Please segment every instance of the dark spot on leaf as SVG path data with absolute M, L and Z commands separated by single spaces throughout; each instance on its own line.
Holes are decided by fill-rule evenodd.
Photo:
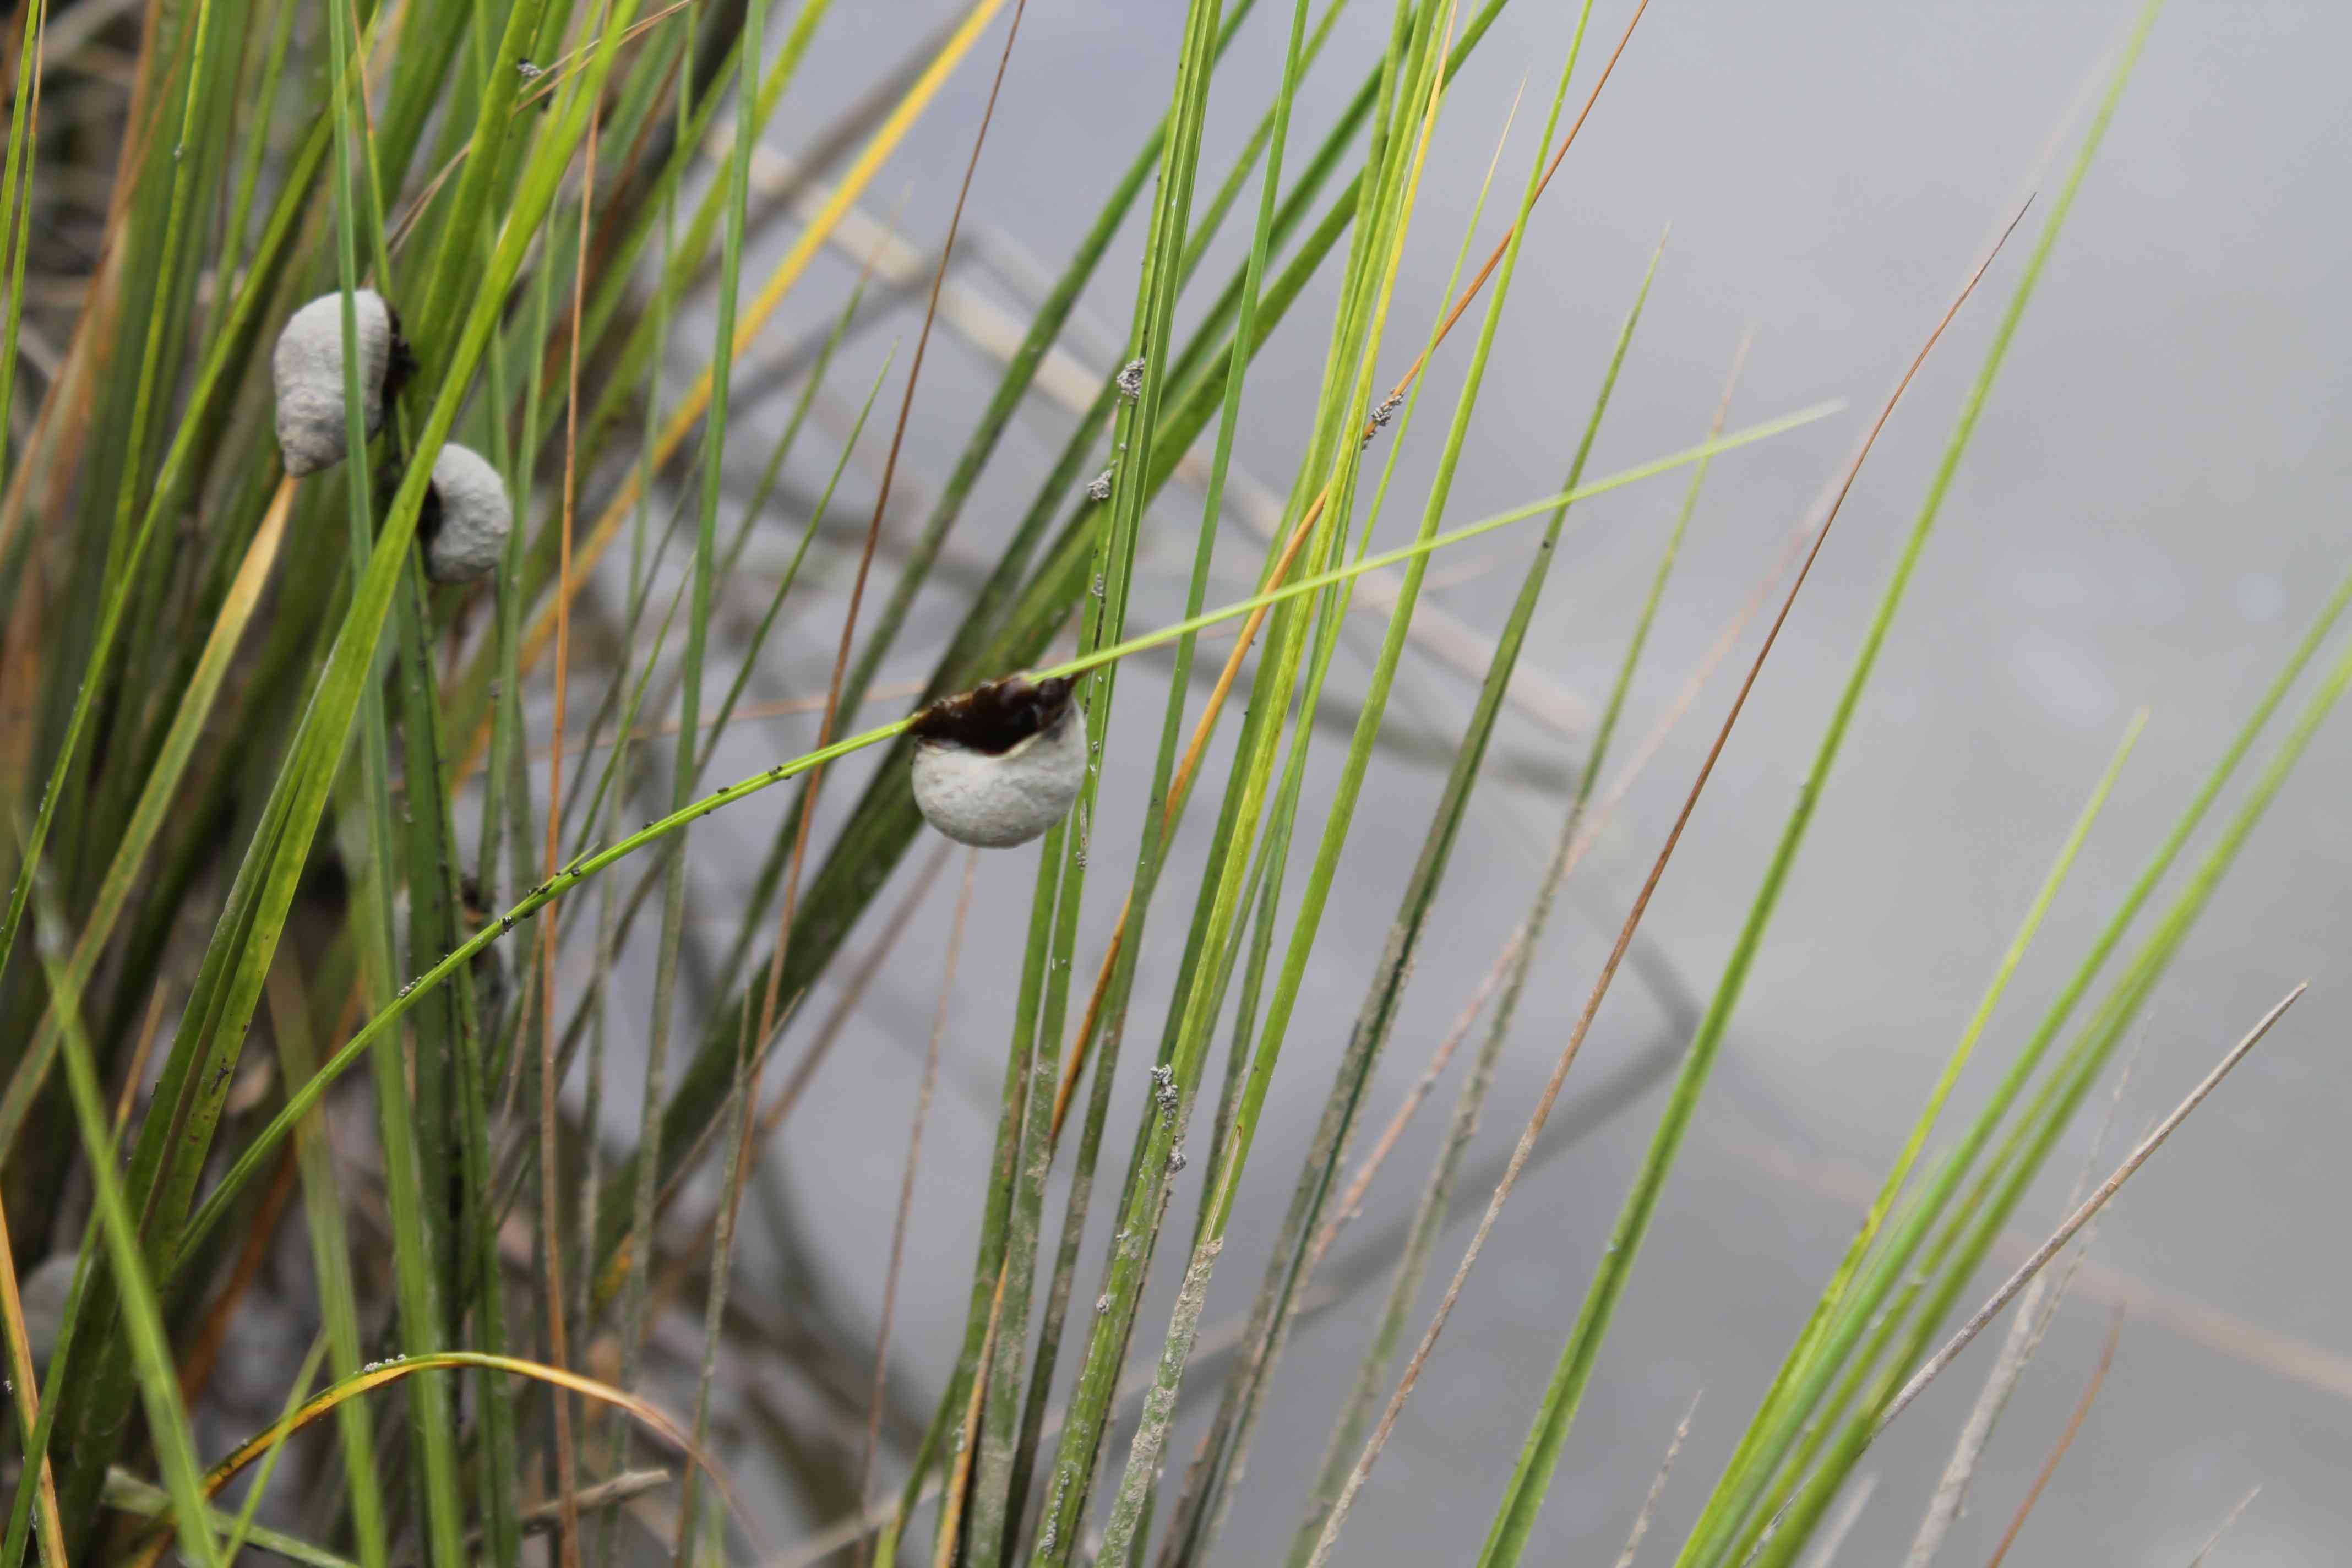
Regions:
M 443 522 L 443 506 L 436 488 L 428 483 L 421 504 L 414 537 L 419 549 L 429 552 Z
M 389 333 L 388 353 L 382 391 L 383 399 L 388 404 L 395 399 L 419 367 L 412 348 L 403 334 L 399 314 L 387 299 L 385 308 Z

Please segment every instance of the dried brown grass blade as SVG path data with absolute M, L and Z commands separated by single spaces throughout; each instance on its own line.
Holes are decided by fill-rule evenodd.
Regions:
M 2098 1363 L 2058 1440 L 2052 1448 L 1988 1564 L 1988 1568 L 1999 1568 L 2084 1421 L 2109 1372 L 2125 1320 L 2123 1311 L 2116 1311 Z
M 548 761 L 549 788 L 544 849 L 546 877 L 553 880 L 562 864 L 560 841 L 570 647 L 570 609 L 574 590 L 573 546 L 577 500 L 581 311 L 587 291 L 587 264 L 602 113 L 593 109 L 588 120 L 566 363 L 565 432 L 559 530 L 552 728 Z M 560 912 L 551 905 L 541 921 L 538 1140 L 549 1352 L 559 1367 L 570 1364 L 561 1229 L 558 1100 L 556 973 Z M 572 1500 L 578 1479 L 570 1401 L 559 1390 L 551 1401 L 559 1491 L 559 1555 L 562 1568 L 580 1568 L 577 1510 Z
M 1186 799 L 1192 781 L 1243 664 L 1272 606 L 1261 605 L 1247 615 L 1172 777 L 1163 817 L 1163 831 L 1171 827 Z M 1052 1129 L 1058 1135 L 1096 1035 L 1099 1016 L 1133 909 L 1131 889 L 1109 938 L 1089 1000 L 1057 1089 Z M 1426 344 L 1379 407 L 1391 410 L 1399 406 L 1433 354 L 1477 296 L 1509 247 L 1517 228 L 1514 221 L 1470 283 L 1465 285 Z M 1532 201 L 1538 202 L 1591 112 L 1650 2 L 1641 0 L 1587 100 L 1539 180 Z M 1269 590 L 1283 584 L 1328 500 L 1328 483 L 1307 508 L 1265 581 Z M 1362 437 L 1368 442 L 1381 428 L 1382 417 L 1376 414 L 1367 424 Z
M 1326 1523 L 1309 1568 L 1328 1562 L 1340 1526 L 1414 1387 L 1504 1205 L 1515 1186 L 1585 1037 L 1749 696 L 1870 450 L 1914 378 L 2025 214 L 2021 207 L 1997 242 L 1986 253 L 1908 365 L 1849 467 L 1829 511 L 1752 662 L 1674 823 L 1635 900 L 1467 1248 L 1400 1382 Z
M 1026 0 L 1015 0 L 1007 33 L 934 270 L 926 308 L 844 617 L 817 740 L 819 750 L 832 742 L 865 593 L 887 509 L 957 235 L 1025 11 Z M 799 797 L 794 839 L 782 896 L 778 929 L 767 972 L 750 1079 L 748 1104 L 758 1104 L 761 1071 L 773 1038 L 784 963 L 790 942 L 817 798 L 826 773 L 821 765 L 811 772 Z M 960 1447 L 950 1498 L 950 1511 L 959 1511 L 975 1445 L 968 1440 Z M 726 1202 L 739 1204 L 755 1140 L 747 1136 L 742 1142 Z M 974 1401 L 968 1426 L 977 1419 L 985 1377 L 973 1380 Z M 798 1073 L 777 1113 L 788 1110 L 805 1077 Z M 943 1517 L 941 1548 L 951 1551 L 956 1532 Z M 993 1323 L 981 1359 L 984 1366 L 994 1338 Z M 1001 1307 L 1004 1280 L 1000 1273 L 996 1299 Z
M 1616 1563 L 1616 1568 L 1632 1568 L 1640 1545 L 1649 1528 L 1671 1472 L 1694 1420 L 1703 1396 L 1703 1390 L 1695 1395 L 1675 1430 Z
M 525 1535 L 548 1533 L 557 1528 L 567 1507 L 576 1513 L 586 1513 L 618 1505 L 668 1484 L 673 1478 L 667 1469 L 656 1468 L 625 1470 L 600 1483 L 580 1488 L 565 1498 L 543 1502 L 523 1511 L 518 1521 Z M 478 1544 L 478 1532 L 468 1539 Z
M 1884 1429 L 1948 1365 L 2105 1204 L 2236 1066 L 2309 986 L 2306 981 L 2295 986 L 2247 1033 L 2167 1118 L 2147 1135 L 2126 1160 L 2002 1285 L 1976 1314 L 1910 1379 L 1879 1419 L 1878 1430 Z
M 1870 1500 L 1878 1482 L 1878 1473 L 1873 1472 L 1860 1480 L 1820 1536 L 1814 1551 L 1808 1559 L 1807 1568 L 1831 1568 L 1847 1539 Z
M 2263 1487 L 2258 1482 L 2247 1491 L 2220 1523 L 2191 1561 L 2189 1568 L 2201 1568 L 2213 1548 L 2221 1539 L 2235 1523 L 2260 1493 Z
M 912 1207 L 920 1151 L 936 1079 L 979 860 L 977 848 L 967 852 L 964 876 L 942 963 L 939 1000 L 919 1083 L 892 1234 L 874 1352 L 875 1369 L 860 1459 L 858 1500 L 862 1508 L 871 1497 L 873 1471 L 885 1402 L 888 1352 L 908 1227 Z M 857 1568 L 865 1568 L 871 1540 L 861 1532 L 856 1544 Z
M 2068 1268 L 2053 1281 L 2046 1273 L 2029 1285 L 2000 1350 L 1994 1366 L 1963 1428 L 1906 1559 L 1905 1568 L 1929 1568 L 1964 1508 L 1970 1484 L 1997 1423 L 2072 1287 L 2093 1238 L 2086 1230 Z M 2087 1192 L 2136 1063 L 2137 1046 L 2119 1071 L 2100 1126 L 2065 1203 L 2071 1212 Z
M 37 1424 L 39 1406 L 38 1385 L 29 1352 L 29 1343 L 5 1214 L 0 1211 L 0 1314 L 5 1314 L 7 1333 L 8 1381 L 20 1432 L 33 1433 Z M 37 1521 L 42 1562 L 68 1568 L 50 1458 L 44 1452 L 38 1489 Z
M 645 1399 L 599 1381 L 560 1368 L 510 1356 L 453 1351 L 373 1363 L 357 1375 L 317 1394 L 289 1415 L 247 1439 L 203 1477 L 205 1498 L 215 1499 L 241 1473 L 287 1437 L 327 1415 L 344 1402 L 424 1372 L 478 1368 L 529 1378 L 617 1408 L 677 1449 L 709 1475 L 761 1559 L 770 1555 L 753 1519 L 724 1468 L 668 1415 Z M 131 1560 L 132 1568 L 155 1568 L 176 1537 L 176 1521 L 167 1514 Z

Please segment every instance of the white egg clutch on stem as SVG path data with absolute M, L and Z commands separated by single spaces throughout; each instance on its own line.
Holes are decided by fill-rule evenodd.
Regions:
M 908 727 L 917 743 L 911 772 L 916 801 L 929 825 L 958 842 L 982 847 L 1009 847 L 1037 837 L 1064 817 L 1075 803 L 1086 775 L 1087 742 L 1084 718 L 1066 677 L 1034 681 L 1016 674 L 929 705 Z
M 278 337 L 271 361 L 276 395 L 275 423 L 288 475 L 300 478 L 332 467 L 347 456 L 348 438 L 341 296 L 338 291 L 316 298 L 294 311 Z M 360 289 L 352 296 L 364 427 L 372 437 L 381 426 L 385 405 L 413 365 L 394 312 L 380 293 Z
M 511 505 L 501 476 L 488 461 L 469 447 L 446 443 L 436 461 L 425 507 L 418 522 L 417 534 L 425 548 L 427 577 L 437 584 L 467 581 L 495 569 L 502 560 L 512 522 Z

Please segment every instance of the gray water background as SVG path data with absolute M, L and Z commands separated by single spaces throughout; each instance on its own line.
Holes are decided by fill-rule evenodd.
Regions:
M 1668 1436 L 1695 1392 L 1706 1392 L 1647 1560 L 1673 1551 L 2135 709 L 2151 710 L 2141 745 L 1954 1101 L 1956 1117 L 1980 1100 L 2345 566 L 2352 474 L 2352 7 L 2177 2 L 2160 23 L 2013 350 L 1805 844 L 1551 1489 L 1531 1562 L 1612 1562 Z M 1734 423 L 1843 395 L 1844 416 L 1718 461 L 1633 691 L 1621 759 L 1747 596 L 2017 196 L 2124 9 L 2112 4 L 1741 5 L 1658 0 L 1535 222 L 1447 516 L 1465 521 L 1556 489 L 1609 346 L 1660 230 L 1674 231 L 1591 470 L 1604 473 L 1689 443 L 1702 433 L 1735 342 L 1752 325 Z M 2020 1542 L 2014 1561 L 2182 1564 L 2252 1485 L 2263 1493 L 2210 1560 L 2223 1564 L 2352 1562 L 2352 1338 L 2344 1301 L 2347 914 L 2352 716 L 2323 732 L 2184 951 L 2137 1032 L 2137 1058 L 2103 1161 L 2201 1076 L 2218 1053 L 2297 980 L 2314 990 L 2238 1075 L 2133 1184 L 1998 1434 L 1947 1557 L 1980 1560 L 1997 1539 L 2088 1374 L 2120 1294 L 2135 1302 L 2112 1376 Z M 1859 482 L 1685 838 L 1559 1108 L 1679 1043 L 1727 952 L 2023 253 L 2014 247 L 1915 385 Z M 1482 1533 L 1663 1099 L 1655 1086 L 1531 1171 L 1507 1211 L 1342 1541 L 1340 1562 L 1448 1563 Z M 964 275 L 1024 316 L 1013 247 L 1056 268 L 1165 100 L 1182 6 L 1031 0 L 974 186 Z M 762 1171 L 819 1263 L 747 1257 L 748 1299 L 816 1290 L 870 1323 L 960 861 L 922 909 Z M 958 1337 L 1034 858 L 987 856 L 956 988 L 893 1354 L 910 1397 L 927 1399 Z M 1443 762 L 1384 753 L 1371 775 L 1207 1312 L 1212 1332 L 1244 1308 L 1441 780 Z M 1509 714 L 1369 1110 L 1383 1121 L 1528 900 L 1582 744 Z M 1473 1162 L 1507 1151 L 1754 648 L 1754 626 L 1616 818 L 1565 900 L 1537 967 Z M 1454 88 L 1432 156 L 1384 365 L 1401 369 L 1438 302 L 1476 189 L 1522 75 L 1528 82 L 1477 247 L 1491 245 L 1523 176 L 1573 9 L 1521 0 Z M 1678 477 L 1579 508 L 1525 655 L 1595 706 L 1604 692 L 1680 493 Z M 1274 1561 L 1386 1282 L 1380 1274 L 1299 1333 L 1282 1369 L 1218 1561 Z M 1034 405 L 1005 442 L 885 680 L 926 669 L 1068 426 Z M 1981 1347 L 1865 1461 L 1880 1478 L 1843 1561 L 1897 1562 L 1987 1366 Z M 806 142 L 951 6 L 936 0 L 835 6 L 769 143 Z M 893 160 L 865 205 L 935 246 L 961 178 L 1002 33 L 992 30 Z M 1139 664 L 1122 681 L 1079 965 L 1088 974 L 1126 879 L 1167 666 Z M 1238 465 L 1286 484 L 1323 351 L 1329 273 L 1291 317 L 1249 381 Z M 949 329 L 930 342 L 893 530 L 917 524 L 998 367 Z M 855 338 L 789 482 L 811 494 L 848 416 L 894 341 L 900 351 L 836 521 L 861 526 L 918 317 L 901 309 Z M 1098 1212 L 1146 1098 L 1135 1058 L 1156 1031 L 1205 842 L 1206 803 L 1188 827 L 1153 923 Z M 831 542 L 753 684 L 754 698 L 822 691 L 848 561 Z M 776 820 L 763 799 L 698 826 L 691 842 L 697 924 L 715 947 Z M 1204 180 L 1220 177 L 1278 71 L 1287 6 L 1262 4 L 1219 81 Z M 1175 487 L 1153 511 L 1132 624 L 1171 619 L 1181 607 L 1198 498 Z M 1374 56 L 1385 7 L 1359 0 L 1301 99 L 1292 168 Z M 1415 519 L 1471 339 L 1443 354 L 1401 468 L 1384 538 Z M 1508 533 L 1466 548 L 1484 574 L 1432 601 L 1476 626 L 1501 624 L 1532 536 Z M 1124 333 L 1140 226 L 1129 225 L 1066 342 L 1097 367 Z M 1401 731 L 1456 734 L 1475 689 L 1415 654 L 1391 723 Z M 1450 1103 L 1451 1077 L 1374 1189 L 1363 1234 L 1408 1212 Z M 811 720 L 738 727 L 713 776 L 734 776 L 804 748 Z M 827 256 L 769 340 L 815 330 L 838 307 L 855 259 Z M 721 630 L 738 639 L 782 566 L 792 527 L 763 532 Z M 2037 1237 L 2088 1152 L 2095 1104 L 2015 1226 Z M 1222 535 L 1213 600 L 1239 595 L 1261 548 L 1239 527 Z M 1378 626 L 1360 621 L 1343 646 L 1333 684 L 1351 703 L 1370 666 Z M 1599 6 L 1571 100 L 1580 100 L 1627 8 Z M 1138 1363 L 1157 1348 L 1181 1243 L 1165 1247 Z M 752 414 L 730 455 L 742 483 L 786 401 Z M 1320 741 L 1304 819 L 1318 825 L 1343 741 Z M 1189 1458 L 1214 1385 L 1190 1383 L 1172 1456 Z M 1221 279 L 1245 243 L 1254 185 L 1203 278 Z M 919 842 L 857 942 L 868 941 L 932 846 Z M 777 1542 L 822 1523 L 762 1495 Z M 1468 1240 L 1458 1222 L 1439 1244 L 1441 1284 Z M 793 237 L 776 232 L 746 259 L 762 276 Z M 836 779 L 823 823 L 837 822 L 861 775 Z

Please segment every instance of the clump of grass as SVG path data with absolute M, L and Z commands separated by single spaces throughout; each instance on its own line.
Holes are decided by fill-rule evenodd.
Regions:
M 801 226 L 757 280 L 744 273 L 784 205 L 754 176 L 768 130 L 807 65 L 856 68 L 827 50 L 827 4 L 226 0 L 103 20 L 136 62 L 109 136 L 53 135 L 40 118 L 63 21 L 33 0 L 14 36 L 8 143 L 0 165 L 0 413 L 18 410 L 20 344 L 66 342 L 0 448 L 0 1265 L 19 1459 L 1 1561 L 227 1561 L 245 1544 L 321 1565 L 611 1561 L 640 1527 L 679 1561 L 768 1553 L 729 1464 L 784 1468 L 808 1514 L 850 1521 L 811 1550 L 939 1563 L 1213 1562 L 1284 1352 L 1341 1226 L 1491 995 L 1493 1010 L 1299 1522 L 1290 1561 L 1327 1562 L 1557 1098 L 1748 695 L 1824 546 L 1826 518 L 1656 858 L 1433 1321 L 1395 1365 L 1554 900 L 1706 668 L 1604 797 L 1597 785 L 1717 458 L 1836 412 L 1805 408 L 1728 428 L 1728 386 L 1703 440 L 1599 478 L 1587 476 L 1655 277 L 1641 278 L 1556 492 L 1466 522 L 1453 494 L 1538 235 L 1533 221 L 1643 21 L 1592 67 L 1575 23 L 1530 155 L 1507 120 L 1449 280 L 1416 298 L 1406 272 L 1454 85 L 1507 1 L 1188 0 L 1155 121 L 1015 341 L 919 528 L 882 548 L 906 443 L 992 116 L 1024 112 L 1022 0 L 977 0 L 805 153 Z M 2343 653 L 2108 992 L 2052 1051 L 2338 619 L 2351 579 L 2289 656 L 2039 1026 L 1946 1148 L 1930 1150 L 1965 1068 L 2125 762 L 2099 783 L 1843 1258 L 1716 1478 L 1677 1561 L 1782 1564 L 1843 1531 L 1832 1510 L 1895 1415 L 1955 1352 L 1930 1353 L 2013 1212 L 2352 673 Z M 862 961 L 850 938 L 929 823 L 1007 855 L 1035 856 L 1016 980 L 972 1009 L 943 990 L 913 1114 L 879 1327 L 801 1343 L 733 1292 L 743 1200 L 943 858 Z M 1687 489 L 1590 743 L 1580 747 L 1549 870 L 1495 973 L 1336 1205 L 1333 1195 L 1450 873 L 1538 608 L 1580 588 L 1550 563 L 1578 503 L 1678 470 Z M 1525 1555 L 1582 1394 L 1825 785 L 2156 7 L 2144 9 L 1994 329 L 1513 1473 L 1483 1528 L 1490 1564 Z M 1323 925 L 1342 864 L 1390 853 L 1367 780 L 1396 763 L 1390 709 L 1433 555 L 1489 535 L 1519 552 L 1386 949 L 1363 965 Z M 888 1342 L 942 1044 L 1006 1031 L 995 1138 L 960 1174 L 972 1266 L 950 1374 L 926 1389 L 893 1374 Z M 816 266 L 944 88 L 993 56 L 962 184 L 904 359 L 857 338 L 869 273 L 835 300 Z M 976 585 L 941 573 L 1003 437 L 1117 239 L 1140 229 L 1132 312 L 1065 444 Z M 1343 965 L 1370 984 L 1279 1217 L 1249 1163 L 1311 976 Z M 832 649 L 814 744 L 713 787 L 722 738 L 743 733 L 773 631 L 806 620 Z M 844 375 L 871 380 L 741 646 L 719 603 Z M 723 960 L 702 950 L 702 818 L 789 784 Z M 887 384 L 898 412 L 837 622 L 801 580 Z M 1296 464 L 1262 555 L 1219 563 L 1244 420 L 1277 421 Z M 53 185 L 97 177 L 110 190 L 101 261 L 71 307 L 38 303 Z M 222 1326 L 279 1312 L 307 1325 L 310 1353 L 265 1409 L 215 1385 Z M 1170 479 L 1202 459 L 1181 615 L 1146 611 L 1139 565 L 1171 524 Z M 1255 357 L 1305 302 L 1329 300 L 1312 395 L 1270 395 Z M 721 1435 L 734 1358 L 760 1356 L 823 1409 Z M 1370 674 L 1349 721 L 1329 688 L 1367 574 L 1395 570 Z M 1308 126 L 1326 42 L 1351 26 L 1379 55 L 1328 125 Z M 1109 827 L 1108 749 L 1151 747 L 1131 861 Z M 793 386 L 740 363 L 791 314 L 824 323 Z M 1218 1264 L 1237 1233 L 1272 1258 L 1228 1342 Z M 794 395 L 754 491 L 731 492 L 757 398 Z M 828 980 L 844 996 L 773 1098 L 764 1070 Z M 911 634 L 934 656 L 918 701 L 864 713 Z M 45 1373 L 16 1281 L 70 1279 Z M 1130 659 L 1172 662 L 1155 733 L 1119 699 Z M 1433 458 L 1410 528 L 1383 527 L 1403 452 Z M 1223 71 L 1238 39 L 1283 68 L 1259 102 Z M 261 1263 L 299 1201 L 302 1267 L 263 1285 Z M 1150 930 L 1162 890 L 1190 883 L 1181 944 Z M 1460 376 L 1434 432 L 1417 418 L 1434 370 Z M 1499 240 L 1482 234 L 1494 175 L 1517 169 Z M 1188 1464 L 1170 1469 L 1175 1423 L 1213 1409 Z M 978 884 L 968 859 L 945 966 L 952 972 Z M 1205 1383 L 1206 1343 L 1231 1342 L 1222 1387 Z M 1171 1230 L 1185 1184 L 1200 1183 L 1188 1237 Z M 1125 1062 L 1131 1030 L 1152 1036 L 1148 1064 Z

